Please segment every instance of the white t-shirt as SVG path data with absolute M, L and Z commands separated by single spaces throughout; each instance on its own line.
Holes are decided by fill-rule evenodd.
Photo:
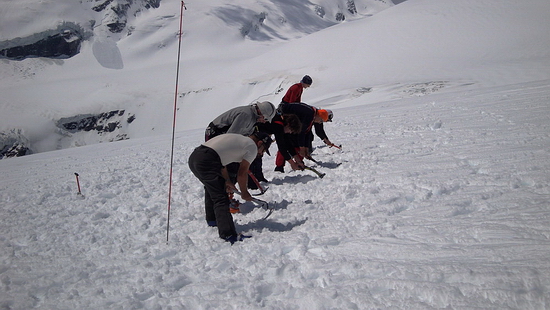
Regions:
M 212 148 L 220 157 L 222 165 L 225 166 L 233 162 L 237 162 L 240 163 L 243 159 L 250 163 L 255 159 L 258 153 L 258 149 L 254 141 L 249 137 L 238 134 L 229 133 L 217 136 L 203 143 L 203 145 Z

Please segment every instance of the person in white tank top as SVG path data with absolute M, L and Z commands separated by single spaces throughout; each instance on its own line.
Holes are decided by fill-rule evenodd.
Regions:
M 238 190 L 230 179 L 226 166 L 231 163 L 238 162 L 239 166 L 237 177 L 237 183 L 241 193 L 241 198 L 250 202 L 252 198 L 247 188 L 249 166 L 254 159 L 265 152 L 269 153 L 269 147 L 273 141 L 268 134 L 258 132 L 248 136 L 237 134 L 224 134 L 214 137 L 195 149 L 189 158 L 188 163 L 193 174 L 203 183 L 205 190 L 205 205 L 206 221 L 209 226 L 217 226 L 220 238 L 232 243 L 236 241 L 242 241 L 241 235 L 237 234 L 231 213 L 229 209 L 230 203 L 228 193 Z

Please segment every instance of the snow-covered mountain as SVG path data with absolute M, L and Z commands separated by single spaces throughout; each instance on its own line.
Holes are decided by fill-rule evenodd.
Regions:
M 426 3 L 422 1 L 407 1 L 395 6 L 391 2 L 375 0 L 295 2 L 291 1 L 241 1 L 237 4 L 223 4 L 212 0 L 185 3 L 179 85 L 177 129 L 202 128 L 221 111 L 258 100 L 279 101 L 283 90 L 307 73 L 314 77 L 314 85 L 308 90 L 307 103 L 333 108 L 355 105 L 358 97 L 360 104 L 429 93 L 530 81 L 548 78 L 548 39 L 545 32 L 548 22 L 543 1 L 498 4 L 470 1 L 449 8 L 446 3 Z M 174 100 L 178 37 L 181 1 L 165 1 L 158 6 L 156 1 L 90 1 L 59 3 L 52 1 L 18 1 L 3 4 L 0 22 L 0 40 L 3 46 L 20 38 L 30 38 L 54 29 L 63 31 L 62 25 L 74 25 L 84 38 L 76 56 L 69 58 L 29 58 L 17 61 L 4 59 L 0 61 L 1 115 L 0 132 L 12 139 L 14 131 L 24 138 L 31 151 L 40 152 L 106 141 L 170 134 Z M 60 119 L 97 118 L 97 128 L 115 126 L 115 131 L 66 131 Z M 124 111 L 124 115 L 115 120 L 99 118 L 115 111 Z M 113 11 L 126 13 L 114 16 Z
M 175 76 L 180 12 L 184 2 L 151 0 L 92 0 L 86 1 L 59 3 L 52 1 L 17 1 L 3 4 L 0 25 L 0 54 L 3 59 L 0 70 L 4 96 L 1 103 L 3 118 L 1 129 L 4 152 L 10 152 L 9 148 L 39 152 L 86 144 L 166 133 L 171 101 L 170 92 L 175 92 L 173 80 Z M 186 4 L 182 59 L 182 75 L 204 75 L 205 66 L 198 72 L 188 72 L 188 64 L 198 61 L 210 63 L 221 60 L 220 46 L 236 49 L 234 54 L 241 62 L 267 49 L 344 22 L 370 16 L 393 5 L 390 1 L 362 0 L 299 2 L 273 1 L 242 1 L 236 4 L 221 4 L 216 1 L 203 1 Z M 182 80 L 181 106 L 189 100 L 183 96 L 216 90 L 215 85 L 194 86 Z M 86 123 L 85 130 L 67 130 L 64 119 Z M 83 78 L 84 88 L 72 86 L 75 72 Z M 191 126 L 202 126 L 212 115 L 193 118 L 197 121 Z M 124 118 L 115 120 L 104 117 L 123 110 Z M 248 103 L 236 98 L 235 102 L 223 104 L 227 107 Z M 138 120 L 131 126 L 127 119 Z M 209 70 L 213 76 L 221 73 Z M 12 110 L 21 116 L 14 118 Z M 184 123 L 183 128 L 193 128 Z M 248 50 L 248 54 L 240 54 L 244 50 Z M 165 107 L 159 111 L 159 103 Z M 106 124 L 110 130 L 103 130 Z
M 0 7 L 0 47 L 38 37 L 72 26 L 62 39 L 74 44 L 76 33 L 86 35 L 74 57 L 0 59 L 0 139 L 23 142 L 23 148 L 12 148 L 13 153 L 23 152 L 26 144 L 37 154 L 0 160 L 0 309 L 547 309 L 550 304 L 550 57 L 550 2 L 543 0 L 408 0 L 396 5 L 382 1 L 274 1 L 243 0 L 228 4 L 213 0 L 188 1 L 184 12 L 179 93 L 174 94 L 181 1 L 162 0 L 157 8 L 153 1 L 3 1 Z M 304 102 L 333 109 L 335 122 L 325 125 L 328 136 L 343 149 L 329 148 L 316 139 L 313 156 L 320 163 L 306 162 L 327 175 L 321 179 L 308 171 L 273 172 L 273 158 L 264 158 L 264 172 L 271 183 L 263 197 L 275 210 L 269 219 L 262 221 L 265 211 L 246 202 L 242 214 L 234 214 L 237 230 L 253 237 L 232 246 L 217 237 L 217 232 L 204 223 L 202 186 L 187 168 L 187 157 L 202 142 L 205 125 L 226 109 L 260 100 L 278 102 L 287 88 L 308 73 L 315 83 L 303 93 Z M 167 212 L 172 118 L 175 96 L 178 104 L 171 211 Z M 129 9 L 112 32 L 113 8 L 129 5 Z

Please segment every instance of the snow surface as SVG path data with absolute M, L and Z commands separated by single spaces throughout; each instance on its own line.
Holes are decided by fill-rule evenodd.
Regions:
M 226 24 L 211 12 L 224 7 L 211 0 L 186 4 L 181 78 L 169 242 L 166 238 L 174 63 L 179 1 L 163 1 L 161 8 L 140 15 L 133 34 L 119 40 L 97 37 L 98 43 L 85 45 L 80 55 L 70 60 L 31 59 L 18 62 L 1 60 L 1 127 L 25 123 L 24 129 L 45 152 L 58 142 L 49 121 L 79 113 L 103 112 L 110 108 L 133 110 L 137 117 L 131 140 L 65 149 L 0 161 L 0 307 L 7 309 L 458 309 L 546 309 L 550 307 L 550 42 L 550 3 L 542 1 L 409 0 L 373 15 L 309 33 L 298 33 L 294 29 L 276 28 L 280 38 L 265 40 L 242 39 L 237 27 L 233 36 L 218 31 Z M 201 186 L 186 166 L 188 156 L 201 142 L 206 123 L 228 108 L 261 99 L 278 102 L 285 89 L 305 74 L 311 74 L 315 83 L 303 94 L 304 102 L 334 109 L 335 121 L 325 126 L 330 139 L 343 149 L 325 147 L 316 139 L 314 157 L 322 163 L 312 166 L 327 174 L 322 180 L 307 170 L 280 174 L 273 171 L 272 157 L 263 161 L 270 188 L 262 197 L 276 209 L 270 219 L 260 221 L 265 212 L 246 203 L 243 214 L 234 215 L 238 230 L 254 237 L 232 246 L 218 238 L 216 229 L 205 226 Z M 77 195 L 76 171 L 83 196 Z

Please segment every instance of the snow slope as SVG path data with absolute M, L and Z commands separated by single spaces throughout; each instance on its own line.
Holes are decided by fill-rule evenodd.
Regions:
M 314 14 L 314 5 L 299 5 L 289 1 L 244 1 L 239 8 L 212 0 L 188 3 L 184 12 L 178 107 L 178 130 L 202 128 L 222 110 L 260 100 L 279 101 L 283 91 L 307 73 L 315 79 L 304 100 L 311 104 L 335 108 L 350 106 L 367 103 L 397 99 L 418 94 L 406 91 L 428 83 L 428 89 L 439 92 L 550 79 L 550 40 L 545 31 L 550 27 L 549 4 L 542 0 L 516 1 L 436 1 L 412 0 L 391 7 L 386 1 L 356 1 L 359 14 L 339 24 L 327 17 L 319 24 L 320 17 Z M 2 60 L 0 64 L 2 129 L 23 129 L 36 152 L 58 149 L 60 145 L 79 145 L 92 142 L 66 133 L 60 134 L 55 125 L 56 120 L 78 114 L 90 114 L 122 109 L 136 115 L 136 121 L 126 131 L 131 138 L 170 134 L 172 128 L 171 119 L 174 98 L 180 1 L 163 1 L 160 8 L 143 12 L 135 18 L 130 35 L 108 36 L 97 26 L 92 40 L 83 45 L 81 54 L 68 60 L 29 59 L 18 62 Z M 254 34 L 255 40 L 241 34 L 242 25 L 253 21 L 262 12 L 269 12 Z M 301 25 L 287 9 L 295 5 L 308 14 L 300 15 Z M 91 17 L 68 9 L 66 4 L 59 10 L 72 12 L 77 20 L 87 20 Z M 17 3 L 9 3 L 16 12 L 28 12 L 16 9 Z M 4 26 L 10 19 L 5 19 L 0 28 L 12 29 Z
M 274 173 L 272 159 L 263 161 L 268 179 L 272 180 L 268 192 L 261 197 L 277 209 L 267 221 L 259 221 L 265 211 L 245 206 L 248 213 L 234 216 L 238 230 L 254 236 L 232 247 L 217 237 L 217 230 L 206 226 L 202 208 L 202 188 L 187 167 L 187 156 L 202 140 L 202 130 L 184 131 L 177 134 L 173 204 L 171 212 L 170 239 L 166 244 L 169 138 L 148 138 L 69 149 L 0 161 L 1 180 L 0 293 L 3 308 L 20 309 L 366 309 L 382 308 L 399 309 L 546 309 L 550 303 L 550 173 L 550 116 L 547 102 L 550 92 L 548 81 L 530 83 L 414 98 L 338 110 L 338 119 L 327 127 L 332 140 L 343 145 L 342 151 L 316 144 L 315 158 L 323 163 L 316 168 L 327 174 L 322 180 L 309 172 Z M 78 198 L 74 172 L 78 172 L 84 198 Z
M 132 22 L 123 33 L 113 34 L 106 31 L 106 18 L 91 10 L 97 2 L 77 2 L 57 4 L 52 1 L 33 2 L 24 0 L 3 5 L 0 14 L 0 40 L 11 40 L 15 37 L 27 37 L 40 30 L 51 29 L 66 20 L 79 24 L 94 36 L 83 44 L 80 54 L 70 59 L 28 59 L 21 61 L 0 61 L 0 89 L 3 94 L 0 104 L 0 111 L 3 116 L 0 130 L 22 129 L 31 142 L 32 149 L 36 152 L 50 151 L 65 145 L 78 145 L 93 143 L 97 140 L 59 131 L 55 124 L 58 119 L 81 114 L 94 114 L 116 110 L 125 110 L 137 116 L 136 120 L 126 133 L 132 138 L 168 134 L 171 130 L 170 114 L 173 110 L 174 86 L 181 1 L 163 0 L 160 8 L 143 11 L 135 17 L 128 18 Z M 180 129 L 200 128 L 210 121 L 212 109 L 204 103 L 199 109 L 188 106 L 198 102 L 224 101 L 219 103 L 221 109 L 248 103 L 249 98 L 242 98 L 245 92 L 250 92 L 249 79 L 254 79 L 257 74 L 228 82 L 223 67 L 231 64 L 247 66 L 250 58 L 261 54 L 277 45 L 336 24 L 333 16 L 337 10 L 345 11 L 347 1 L 318 1 L 325 9 L 326 17 L 317 16 L 314 3 L 271 0 L 256 1 L 249 0 L 234 4 L 221 4 L 215 0 L 186 3 L 183 34 L 181 72 L 181 107 L 189 111 L 181 115 Z M 355 0 L 358 13 L 349 16 L 348 20 L 369 16 L 392 5 L 390 1 L 368 0 Z M 255 25 L 245 38 L 241 30 L 251 24 Z M 193 122 L 184 122 L 185 115 L 194 114 Z M 259 18 L 264 12 L 267 16 L 261 24 Z M 256 73 L 265 69 L 257 66 Z M 189 93 L 200 95 L 184 96 Z
M 549 5 L 548 1 L 409 0 L 368 17 L 369 13 L 319 31 L 301 32 L 279 25 L 276 32 L 269 15 L 257 36 L 272 35 L 268 40 L 243 38 L 235 25 L 230 27 L 216 12 L 234 12 L 231 7 L 207 0 L 188 4 L 185 16 L 169 242 L 166 242 L 170 141 L 179 1 L 163 1 L 161 7 L 138 16 L 132 35 L 119 38 L 96 37 L 71 60 L 28 59 L 20 62 L 0 61 L 0 127 L 11 128 L 21 123 L 37 150 L 54 150 L 61 139 L 52 121 L 63 117 L 123 108 L 137 115 L 130 128 L 131 140 L 58 150 L 0 161 L 0 307 L 7 309 L 453 309 L 546 309 L 550 307 L 550 108 Z M 246 203 L 243 214 L 234 215 L 238 230 L 254 237 L 232 246 L 217 238 L 217 231 L 204 224 L 201 186 L 188 169 L 187 157 L 202 141 L 205 124 L 228 108 L 260 100 L 279 101 L 283 91 L 305 74 L 311 74 L 315 83 L 303 94 L 304 102 L 334 109 L 336 120 L 325 127 L 332 142 L 343 145 L 342 150 L 325 147 L 316 139 L 314 157 L 322 163 L 312 166 L 328 174 L 321 180 L 309 171 L 275 174 L 271 157 L 263 161 L 270 188 L 262 197 L 276 209 L 267 221 L 259 221 L 265 212 Z M 259 7 L 294 1 L 245 1 L 256 14 Z M 83 196 L 79 197 L 74 173 L 78 173 Z M 0 29 L 4 29 L 6 13 L 2 11 Z

